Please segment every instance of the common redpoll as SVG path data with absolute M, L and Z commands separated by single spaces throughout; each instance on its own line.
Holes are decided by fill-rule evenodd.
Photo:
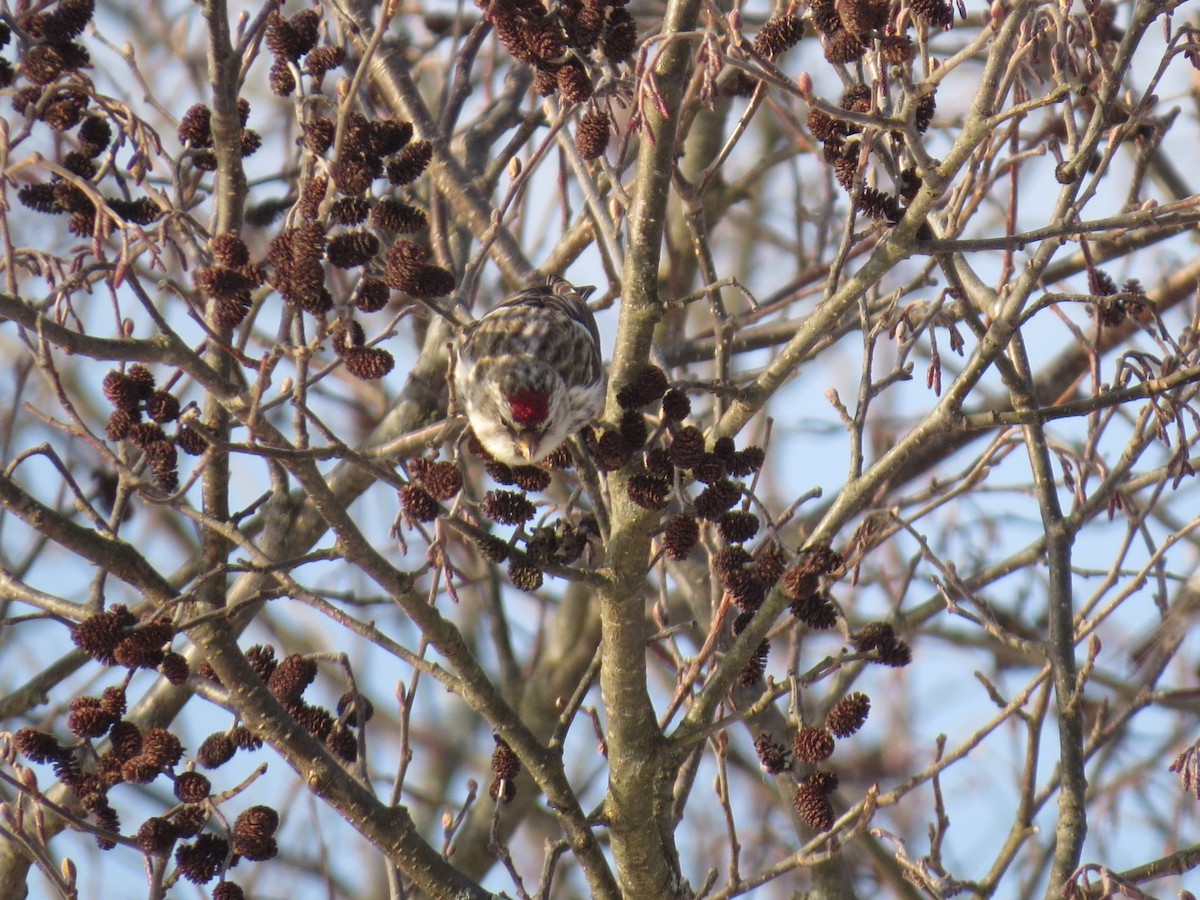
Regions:
M 604 405 L 605 383 L 597 325 L 585 301 L 594 288 L 576 288 L 562 278 L 551 276 L 545 285 L 520 291 L 465 328 L 458 346 L 454 380 L 457 397 L 477 438 L 494 458 L 506 464 L 525 465 L 542 460 L 560 446 L 565 439 L 595 419 Z

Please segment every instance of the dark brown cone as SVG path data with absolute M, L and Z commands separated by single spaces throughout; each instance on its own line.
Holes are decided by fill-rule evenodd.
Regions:
M 106 665 L 111 665 L 115 663 L 114 653 L 117 646 L 127 635 L 130 627 L 137 621 L 122 604 L 111 607 L 108 611 L 91 616 L 71 628 L 71 637 L 76 646 L 88 655 Z
M 911 62 L 915 55 L 915 49 L 912 39 L 907 35 L 885 35 L 882 39 L 880 45 L 880 57 L 886 64 L 894 66 L 902 66 Z
M 345 48 L 338 46 L 324 46 L 315 48 L 305 56 L 305 67 L 312 77 L 318 81 L 327 72 L 342 65 L 345 59 Z
M 799 16 L 793 13 L 772 17 L 765 23 L 753 42 L 753 50 L 759 54 L 773 60 L 797 44 L 803 37 L 804 31 L 802 22 Z
M 592 449 L 597 466 L 603 471 L 616 471 L 622 468 L 632 458 L 633 449 L 628 446 L 624 439 L 618 431 L 605 431 L 600 435 Z
M 386 173 L 390 182 L 395 185 L 403 185 L 411 182 L 421 175 L 432 160 L 433 146 L 429 141 L 420 140 L 411 143 L 401 152 L 397 158 L 386 166 Z
M 249 264 L 249 251 L 243 240 L 235 233 L 227 232 L 214 236 L 210 242 L 210 250 L 216 263 L 229 268 L 236 268 Z
M 177 433 L 177 445 L 186 453 L 190 455 L 197 456 L 203 454 L 207 448 L 207 442 L 199 433 L 189 426 L 182 426 Z
M 239 750 L 253 751 L 261 748 L 264 741 L 244 726 L 236 726 L 231 733 L 231 737 Z
M 826 795 L 802 783 L 794 795 L 793 805 L 801 820 L 815 831 L 822 832 L 830 830 L 833 826 L 835 819 L 834 811 L 831 803 Z
M 761 547 L 756 555 L 753 570 L 755 577 L 769 589 L 775 586 L 782 576 L 786 565 L 784 552 L 772 541 Z
M 235 837 L 257 840 L 274 836 L 279 824 L 279 813 L 271 807 L 263 805 L 256 805 L 245 810 L 235 819 L 234 830 Z
M 105 428 L 105 435 L 107 439 L 114 442 L 123 440 L 128 436 L 130 429 L 138 420 L 138 413 L 117 409 L 110 415 Z
M 556 76 L 560 94 L 566 103 L 581 103 L 592 97 L 593 87 L 591 80 L 581 64 L 577 60 L 573 59 L 556 71 Z
M 823 594 L 817 593 L 794 600 L 788 608 L 794 617 L 814 630 L 825 630 L 831 628 L 836 624 L 837 614 L 831 602 Z
M 743 477 L 748 476 L 760 470 L 765 462 L 765 449 L 752 445 L 734 453 L 725 463 L 728 474 L 735 477 Z
M 339 197 L 332 205 L 329 212 L 329 222 L 336 225 L 353 226 L 361 224 L 368 216 L 372 207 L 373 200 L 360 196 L 352 197 Z
M 610 10 L 608 20 L 602 36 L 600 49 L 603 56 L 610 62 L 617 63 L 628 61 L 637 49 L 637 30 L 636 21 L 628 10 L 615 5 Z
M 870 698 L 862 692 L 853 692 L 842 698 L 830 711 L 827 717 L 826 726 L 833 734 L 840 738 L 846 738 L 858 731 L 866 721 L 870 708 Z
M 136 840 L 140 848 L 147 854 L 160 856 L 168 853 L 179 835 L 176 827 L 171 821 L 157 817 L 150 817 L 140 827 L 136 836 Z
M 476 540 L 476 544 L 484 558 L 495 564 L 502 563 L 508 558 L 510 550 L 508 543 L 501 539 L 492 535 L 486 535 Z
M 844 30 L 838 30 L 825 35 L 824 48 L 824 54 L 828 62 L 835 64 L 846 64 L 860 59 L 866 53 L 866 45 L 857 37 Z
M 543 585 L 543 574 L 539 568 L 530 564 L 513 559 L 509 564 L 508 573 L 510 579 L 514 586 L 523 591 L 530 592 L 535 591 Z
M 839 778 L 835 772 L 826 770 L 817 770 L 806 776 L 801 783 L 811 787 L 815 791 L 827 796 L 836 791 L 839 785 Z
M 742 543 L 752 538 L 758 532 L 759 524 L 757 516 L 750 512 L 736 511 L 730 511 L 721 515 L 718 520 L 718 529 L 722 539 L 731 544 Z
M 110 789 L 118 784 L 123 783 L 124 779 L 122 774 L 123 760 L 119 759 L 111 753 L 107 753 L 100 756 L 97 760 L 97 774 L 106 789 Z
M 741 499 L 741 492 L 734 483 L 725 479 L 713 483 L 706 488 L 696 497 L 694 504 L 697 515 L 705 519 L 716 520 Z
M 441 502 L 449 501 L 461 491 L 463 483 L 461 472 L 455 464 L 449 461 L 434 463 L 429 466 L 417 477 L 424 486 L 435 499 Z
M 635 380 L 621 388 L 617 394 L 618 403 L 627 410 L 635 410 L 661 399 L 667 391 L 669 383 L 666 375 L 661 368 L 651 365 L 644 369 Z
M 344 362 L 348 371 L 357 378 L 364 380 L 377 380 L 388 374 L 394 366 L 394 358 L 390 352 L 384 349 L 376 347 L 360 347 L 348 352 L 344 358 Z
M 353 762 L 357 759 L 358 751 L 358 739 L 349 726 L 336 723 L 325 739 L 325 743 L 336 756 L 346 762 Z M 267 859 L 274 855 L 268 856 L 253 856 L 248 853 L 243 853 L 250 859 Z
M 551 485 L 552 477 L 548 471 L 534 466 L 518 466 L 510 468 L 512 482 L 524 490 L 531 492 L 538 492 L 543 491 Z
M 60 760 L 69 755 L 69 751 L 62 747 L 54 736 L 49 733 L 30 728 L 22 728 L 14 733 L 13 738 L 17 750 L 31 762 L 42 763 Z
M 162 768 L 170 768 L 177 764 L 183 756 L 183 747 L 178 737 L 164 728 L 156 726 L 144 731 L 142 738 L 142 744 L 141 757 L 146 760 Z
M 914 120 L 916 128 L 921 132 L 925 132 L 931 123 L 936 110 L 936 101 L 933 94 L 928 94 L 921 97 L 918 101 Z
M 733 575 L 741 574 L 752 561 L 750 554 L 743 548 L 739 546 L 730 546 L 721 549 L 713 558 L 713 571 L 724 581 L 728 581 Z
M 835 741 L 827 729 L 807 726 L 802 726 L 797 732 L 793 740 L 793 751 L 796 757 L 811 765 L 822 762 L 831 756 L 835 748 Z
M 129 376 L 123 373 L 113 370 L 106 374 L 102 383 L 102 388 L 105 395 L 114 408 L 129 412 L 135 411 L 141 399 L 141 391 Z
M 112 129 L 107 120 L 97 115 L 93 115 L 86 118 L 77 133 L 80 144 L 80 150 L 93 159 L 97 157 L 110 145 L 112 138 Z
M 201 831 L 210 818 L 210 812 L 205 804 L 184 806 L 174 817 L 172 821 L 179 833 L 179 837 L 193 837 Z
M 91 739 L 103 737 L 119 717 L 103 707 L 100 697 L 84 696 L 71 700 L 68 721 L 68 728 L 77 737 Z
M 662 398 L 662 413 L 664 418 L 673 421 L 682 421 L 691 413 L 691 403 L 685 392 L 678 389 L 671 389 Z
M 506 486 L 510 485 L 514 485 L 516 481 L 511 467 L 506 464 L 498 462 L 493 460 L 486 463 L 485 468 L 488 474 L 497 484 Z
M 576 130 L 575 139 L 576 147 L 582 158 L 586 160 L 596 159 L 603 155 L 608 145 L 611 134 L 611 121 L 607 112 L 590 107 L 581 118 Z
M 372 260 L 380 248 L 379 240 L 371 233 L 361 229 L 340 234 L 332 238 L 327 245 L 326 254 L 331 264 L 339 268 L 347 269 L 360 266 Z
M 302 702 L 290 705 L 289 710 L 297 724 L 307 732 L 319 740 L 324 741 L 332 731 L 336 721 L 332 714 L 322 707 L 312 705 Z
M 842 567 L 844 561 L 842 555 L 827 544 L 818 544 L 807 548 L 802 553 L 802 564 L 810 567 L 820 575 L 830 575 L 836 570 Z
M 699 525 L 694 517 L 681 513 L 676 515 L 668 522 L 664 533 L 663 544 L 666 555 L 672 560 L 681 561 L 688 558 L 699 537 Z
M 117 720 L 126 713 L 127 703 L 125 688 L 121 686 L 111 686 L 104 689 L 101 698 L 101 704 L 104 710 Z
M 858 652 L 863 653 L 883 647 L 893 645 L 897 639 L 893 627 L 887 622 L 870 622 L 852 637 L 852 644 Z
M 642 413 L 633 409 L 627 409 L 623 414 L 619 426 L 621 436 L 627 447 L 635 451 L 639 450 L 644 447 L 649 436 L 648 427 Z
M 420 209 L 396 199 L 386 198 L 374 205 L 369 217 L 370 224 L 377 228 L 396 233 L 412 233 L 420 231 L 428 225 L 427 213 Z
M 174 792 L 179 800 L 185 803 L 200 803 L 207 799 L 211 791 L 211 785 L 207 777 L 197 772 L 183 772 L 175 779 Z
M 661 447 L 653 447 L 647 453 L 645 459 L 645 465 L 648 472 L 660 479 L 666 481 L 673 481 L 675 473 L 675 468 L 671 462 L 668 451 Z
M 343 357 L 353 349 L 364 346 L 366 338 L 365 331 L 360 323 L 352 319 L 343 319 L 336 320 L 331 330 L 331 342 L 333 350 L 338 356 Z
M 633 502 L 642 508 L 653 511 L 664 508 L 668 502 L 670 484 L 645 472 L 639 472 L 631 476 L 628 483 L 628 495 Z
M 555 470 L 563 470 L 570 469 L 573 465 L 573 461 L 568 443 L 562 444 L 543 459 L 542 465 Z
M 390 298 L 390 290 L 384 281 L 373 278 L 366 278 L 361 281 L 357 292 L 354 298 L 354 304 L 361 312 L 368 313 L 378 311 L 385 307 Z
M 454 291 L 456 280 L 452 272 L 438 265 L 428 264 L 419 268 L 408 283 L 403 288 L 407 293 L 416 298 L 432 299 L 448 295 Z
M 143 757 L 139 756 L 123 762 L 121 773 L 123 780 L 132 784 L 147 784 L 155 780 L 162 771 L 160 767 Z
M 369 122 L 369 138 L 370 152 L 381 157 L 386 157 L 401 151 L 409 142 L 413 135 L 413 127 L 411 122 L 392 119 L 378 119 Z
M 782 588 L 789 598 L 796 600 L 803 600 L 817 593 L 820 587 L 819 576 L 809 568 L 801 564 L 788 569 L 784 574 Z
M 512 799 L 507 795 L 502 786 L 502 782 L 512 783 L 520 771 L 520 762 L 516 755 L 509 746 L 498 734 L 494 738 L 496 745 L 491 761 L 493 776 L 493 781 L 489 789 L 489 794 L 492 798 L 501 802 L 508 802 Z
M 845 128 L 841 122 L 822 110 L 814 108 L 810 110 L 807 119 L 807 125 L 814 138 L 822 143 L 845 134 Z
M 182 119 L 178 131 L 180 142 L 198 148 L 210 146 L 212 139 L 210 126 L 211 122 L 211 110 L 203 104 L 195 104 L 187 110 Z
M 415 483 L 410 483 L 403 486 L 399 492 L 400 502 L 406 518 L 411 522 L 430 522 L 436 519 L 441 511 L 440 506 L 431 494 L 422 485 Z
M 267 644 L 257 643 L 246 651 L 246 661 L 250 663 L 251 668 L 258 673 L 258 677 L 268 682 L 278 666 L 278 662 L 275 658 L 275 648 Z M 312 683 L 312 679 L 316 676 L 317 670 L 313 667 L 312 676 L 305 681 L 305 686 Z
M 493 490 L 486 493 L 482 506 L 482 514 L 491 520 L 506 525 L 521 525 L 533 518 L 536 513 L 536 508 L 522 493 L 500 490 Z
M 888 0 L 835 0 L 835 8 L 844 29 L 851 34 L 861 37 L 870 35 L 883 29 L 887 22 L 890 5 Z
M 165 391 L 155 390 L 146 401 L 146 411 L 149 417 L 160 424 L 173 421 L 178 418 L 180 410 L 179 400 L 173 395 Z
M 770 774 L 777 774 L 787 769 L 790 765 L 789 755 L 788 751 L 784 746 L 773 741 L 769 733 L 763 732 L 755 738 L 755 749 L 764 770 Z
M 133 759 L 141 754 L 143 742 L 141 731 L 135 724 L 126 720 L 117 722 L 110 730 L 109 737 L 111 751 L 116 758 L 125 761 Z
M 879 659 L 882 664 L 892 667 L 904 667 L 912 663 L 912 650 L 904 640 L 897 640 L 893 645 L 879 648 Z
M 227 762 L 233 757 L 237 749 L 231 737 L 225 732 L 217 732 L 208 736 L 202 743 L 196 755 L 197 760 L 201 766 L 207 769 L 215 769 Z
M 765 598 L 768 587 L 756 577 L 755 573 L 752 568 L 732 573 L 723 580 L 723 587 L 729 594 L 732 601 L 741 609 L 745 611 L 753 611 L 759 608 Z
M 331 119 L 324 117 L 317 117 L 305 123 L 302 128 L 302 143 L 309 150 L 318 155 L 323 154 L 332 147 L 336 136 L 336 125 Z M 366 202 L 356 198 L 344 198 L 345 202 Z
M 532 87 L 535 93 L 541 97 L 547 97 L 552 95 L 558 91 L 558 84 L 556 74 L 557 68 L 545 68 L 536 70 Z
M 374 178 L 381 174 L 382 166 L 375 161 L 358 156 L 352 156 L 335 161 L 330 167 L 330 174 L 337 189 L 341 194 L 356 195 L 368 190 Z
M 672 462 L 678 467 L 684 469 L 690 469 L 700 462 L 704 452 L 704 438 L 702 432 L 694 426 L 685 426 L 677 432 L 669 450 Z
M 317 665 L 315 661 L 298 654 L 291 654 L 276 665 L 267 677 L 266 681 L 271 692 L 281 704 L 286 706 L 299 701 L 306 688 L 315 680 L 317 673 Z
M 221 869 L 229 853 L 229 846 L 226 839 L 214 834 L 208 833 L 199 836 L 194 843 L 181 845 L 176 849 L 175 860 L 183 877 L 196 884 L 204 884 L 213 879 Z
M 760 683 L 764 674 L 770 647 L 769 642 L 764 640 L 742 669 L 737 678 L 738 684 L 744 687 L 751 687 Z
M 910 7 L 916 20 L 931 29 L 942 29 L 950 27 L 953 23 L 953 9 L 947 0 L 912 0 Z
M 553 529 L 544 526 L 535 529 L 532 535 L 525 541 L 524 550 L 530 563 L 536 566 L 543 566 L 553 561 L 558 548 L 558 538 Z
M 864 187 L 860 195 L 858 207 L 864 214 L 873 219 L 891 224 L 898 223 L 903 216 L 904 210 L 897 197 L 891 194 L 869 187 Z

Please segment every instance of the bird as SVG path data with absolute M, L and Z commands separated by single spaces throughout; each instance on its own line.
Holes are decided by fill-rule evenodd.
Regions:
M 453 379 L 456 396 L 478 441 L 497 461 L 510 465 L 533 465 L 552 454 L 567 438 L 595 420 L 603 409 L 606 385 L 598 327 L 586 301 L 595 288 L 590 286 L 577 287 L 559 276 L 546 276 L 542 284 L 520 290 L 462 329 L 456 347 Z

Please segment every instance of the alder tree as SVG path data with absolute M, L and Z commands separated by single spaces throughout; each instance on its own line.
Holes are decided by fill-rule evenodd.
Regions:
M 1200 774 L 1195 618 L 1200 604 L 1193 444 L 1200 433 L 1196 138 L 1200 115 L 1200 11 L 1176 0 L 806 0 L 780 5 L 679 0 L 549 0 L 97 3 L 93 0 L 0 1 L 0 778 L 0 879 L 6 897 L 866 898 L 1191 896 Z M 607 382 L 600 414 L 527 466 L 494 458 L 468 427 L 454 377 L 465 330 L 503 299 L 560 276 L 595 314 Z M 486 378 L 487 355 L 473 349 L 472 377 Z

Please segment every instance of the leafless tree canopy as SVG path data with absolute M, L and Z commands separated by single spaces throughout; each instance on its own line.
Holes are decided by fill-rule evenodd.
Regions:
M 0 339 L 5 376 L 0 398 L 0 884 L 6 897 L 794 897 L 1154 897 L 1196 886 L 1195 806 L 1200 800 L 1196 646 L 1187 636 L 1200 604 L 1192 446 L 1200 432 L 1196 154 L 1200 100 L 1200 16 L 1179 0 L 814 0 L 775 5 L 668 0 L 547 0 L 95 3 L 91 0 L 0 0 Z M 470 435 L 448 386 L 456 337 L 472 317 L 549 273 L 591 285 L 609 379 L 603 416 L 538 466 L 501 465 Z

